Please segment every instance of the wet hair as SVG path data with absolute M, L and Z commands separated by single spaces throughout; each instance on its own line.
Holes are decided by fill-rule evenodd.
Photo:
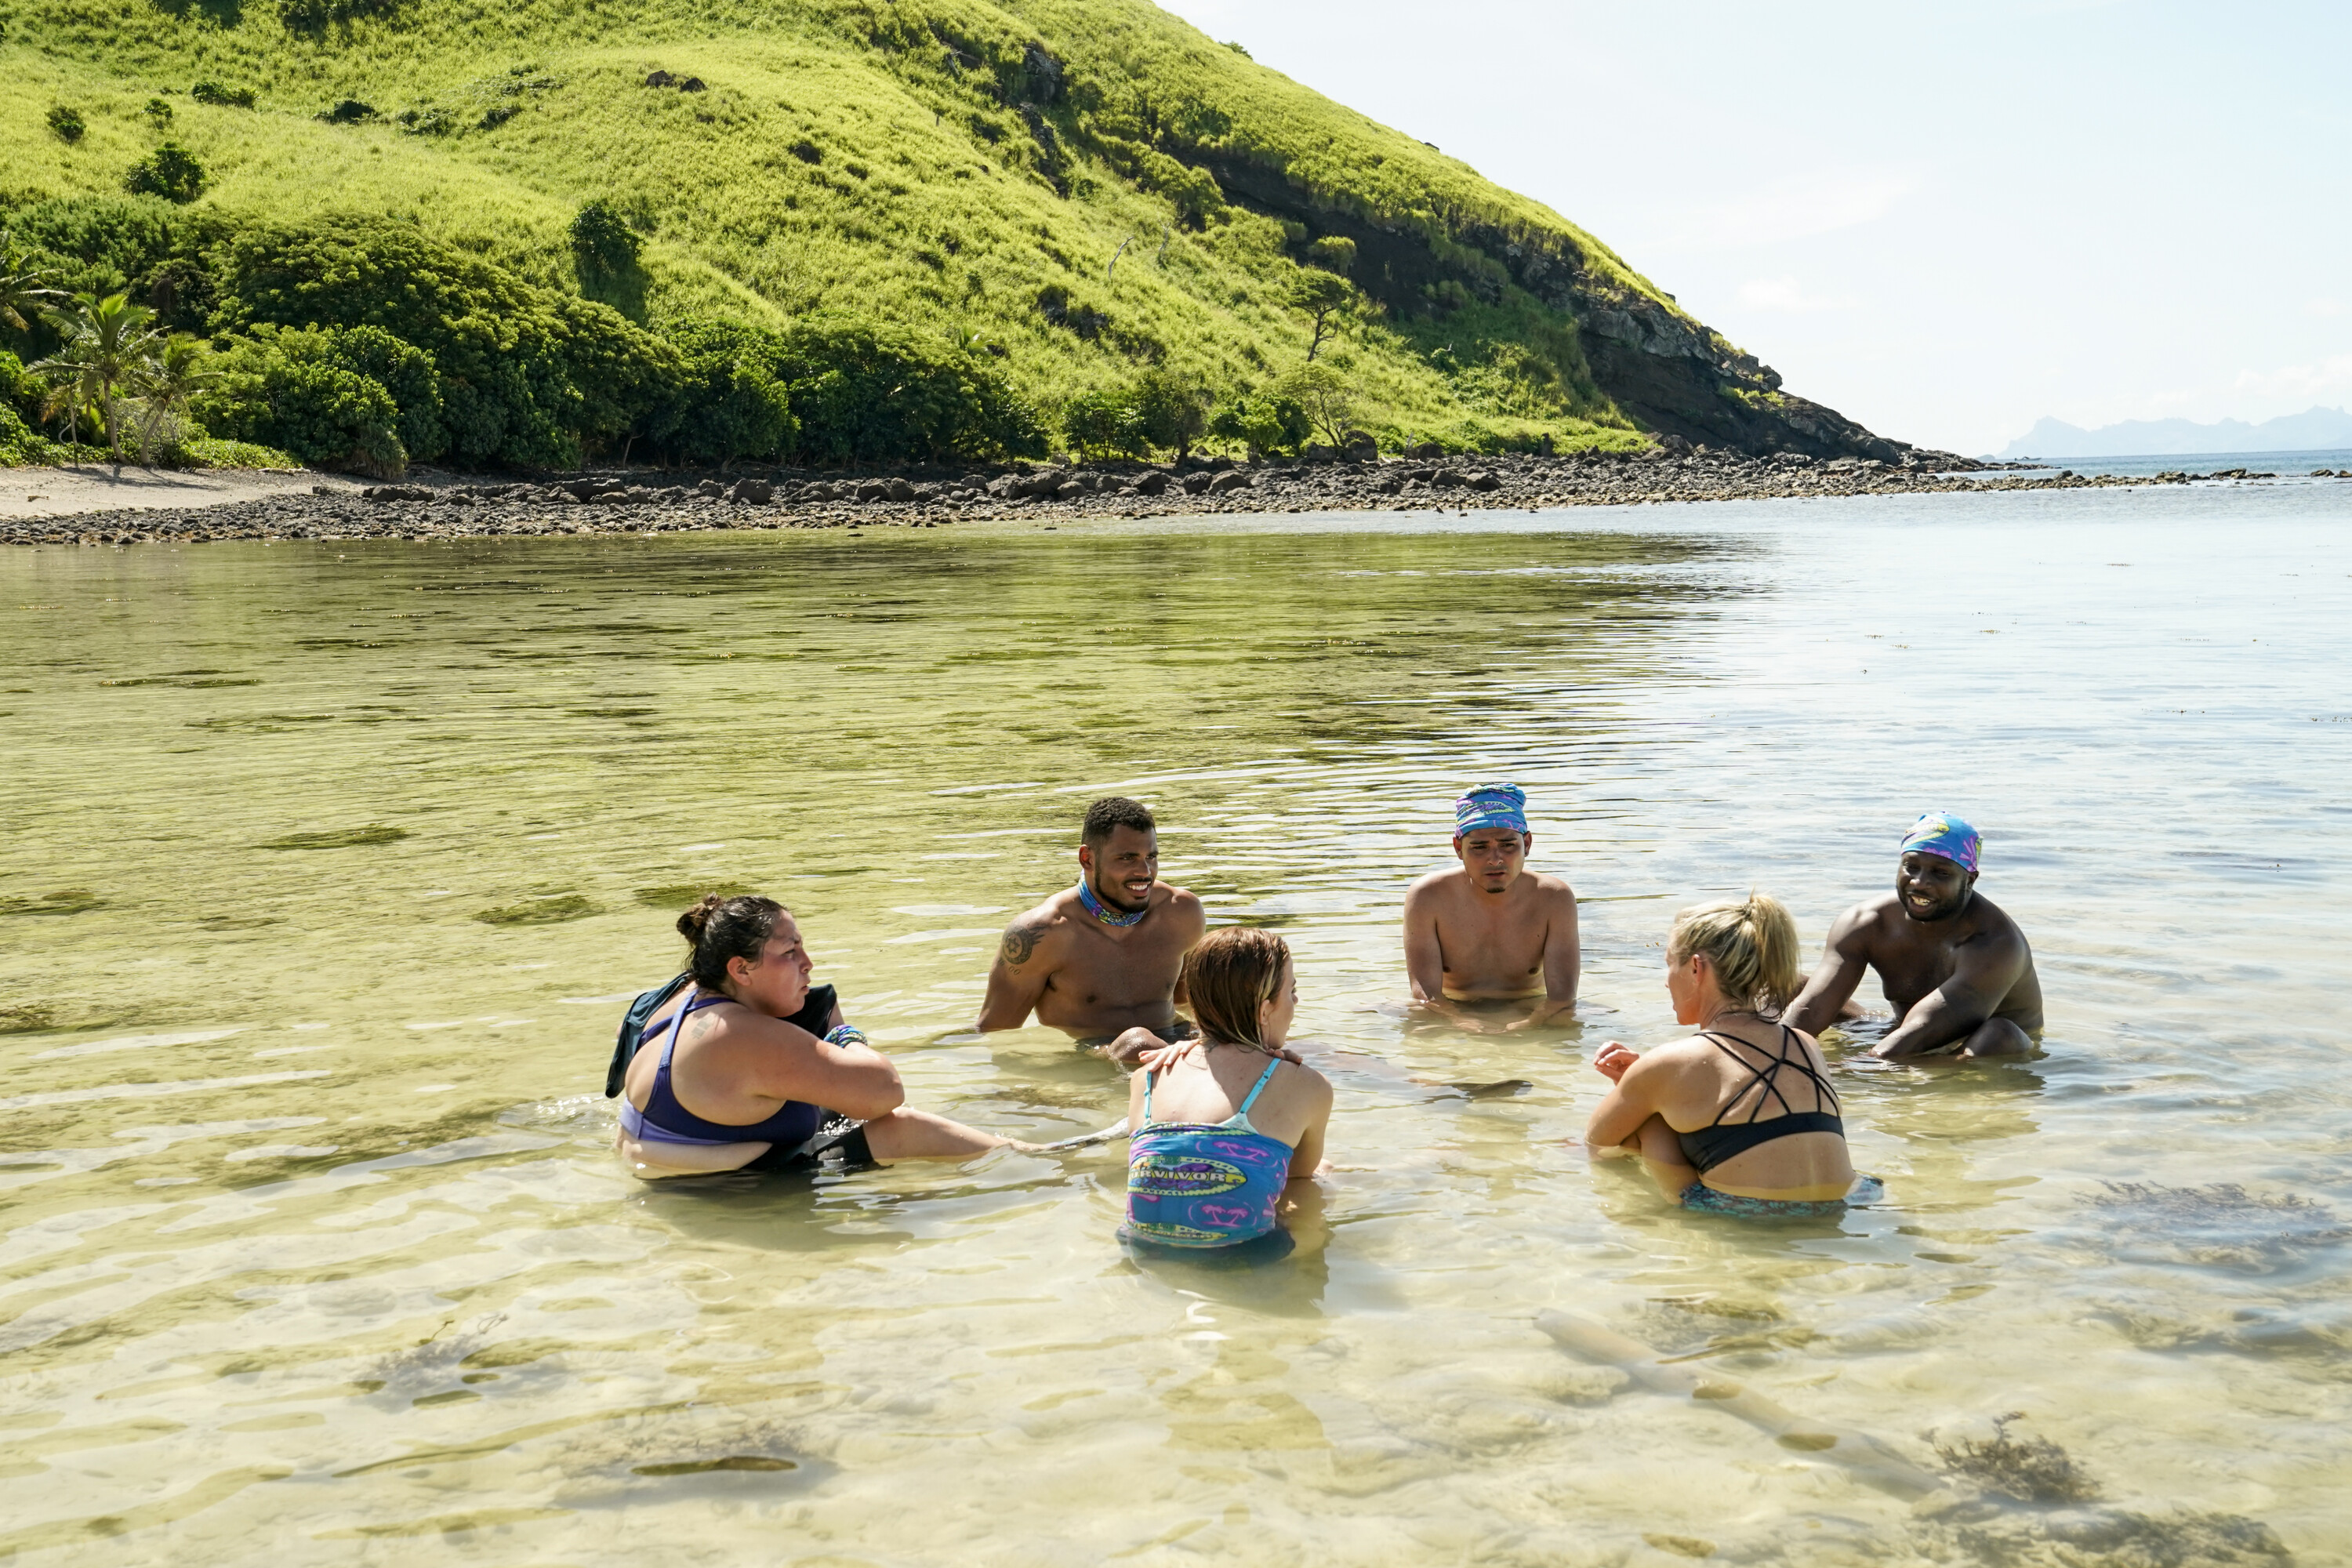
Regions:
M 1087 808 L 1082 826 L 1082 843 L 1097 847 L 1108 841 L 1116 828 L 1125 826 L 1149 833 L 1156 831 L 1156 823 L 1150 810 L 1139 802 L 1125 797 L 1113 796 L 1097 800 Z
M 1224 927 L 1210 932 L 1186 957 L 1183 966 L 1184 984 L 1201 1029 L 1209 1038 L 1224 1043 L 1263 1048 L 1258 1028 L 1261 1005 L 1275 998 L 1290 963 L 1290 952 L 1281 938 L 1269 931 L 1245 927 Z
M 1722 900 L 1685 909 L 1677 913 L 1668 946 L 1669 963 L 1678 965 L 1695 954 L 1705 954 L 1713 968 L 1723 995 L 1733 1005 L 1771 1015 L 1785 1007 L 1802 985 L 1797 929 L 1789 910 L 1769 894 L 1752 891 L 1747 899 Z
M 766 897 L 746 895 L 724 898 L 712 892 L 677 918 L 677 930 L 693 945 L 688 967 L 697 984 L 708 991 L 722 991 L 729 981 L 728 962 L 739 957 L 756 963 L 780 917 L 788 913 L 782 905 Z

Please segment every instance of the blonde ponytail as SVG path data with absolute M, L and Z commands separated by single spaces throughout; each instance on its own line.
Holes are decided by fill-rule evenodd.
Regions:
M 1802 984 L 1797 929 L 1789 910 L 1769 894 L 1754 890 L 1745 900 L 1725 900 L 1687 908 L 1677 914 L 1668 949 L 1670 962 L 1679 964 L 1696 953 L 1706 956 L 1725 997 L 1733 1005 L 1765 1014 L 1776 1014 L 1791 1001 Z

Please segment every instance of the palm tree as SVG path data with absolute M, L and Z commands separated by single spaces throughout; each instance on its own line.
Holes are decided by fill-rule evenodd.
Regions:
M 11 233 L 0 229 L 0 322 L 19 332 L 29 331 L 33 318 L 47 309 L 48 300 L 64 298 L 63 292 L 44 286 L 45 274 L 33 265 L 34 251 L 16 241 Z
M 210 367 L 208 345 L 188 334 L 174 334 L 164 342 L 143 381 L 145 410 L 141 439 L 142 456 L 152 466 L 155 433 L 165 418 L 184 412 L 194 395 L 221 378 L 222 373 Z
M 66 310 L 51 312 L 68 336 L 57 353 L 26 368 L 58 384 L 51 406 L 62 404 L 78 425 L 80 410 L 94 400 L 100 411 L 110 451 L 116 463 L 121 462 L 121 433 L 117 412 L 117 395 L 132 393 L 142 387 L 157 363 L 157 345 L 165 335 L 150 325 L 155 312 L 129 301 L 126 293 L 121 291 L 101 298 L 87 293 L 73 294 Z

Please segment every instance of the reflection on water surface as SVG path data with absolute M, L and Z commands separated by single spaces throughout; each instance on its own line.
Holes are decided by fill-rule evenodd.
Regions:
M 0 1275 L 0 1550 L 24 1561 L 618 1563 L 649 1551 L 682 1560 L 1137 1562 L 2263 1562 L 2337 1552 L 2352 1205 L 2341 1073 L 2347 549 L 2323 491 L 1969 498 L 1420 522 L 1307 519 L 1033 531 L 12 552 L 2 1014 L 11 1054 Z M 1115 1247 L 1123 1146 L 782 1185 L 731 1177 L 644 1189 L 610 1162 L 600 1073 L 619 1005 L 676 963 L 668 914 L 703 887 L 761 888 L 791 901 L 851 1014 L 900 1057 L 918 1102 L 1032 1140 L 1072 1137 L 1117 1119 L 1122 1086 L 1050 1033 L 964 1034 L 1003 919 L 1063 879 L 1084 803 L 1116 788 L 1161 812 L 1166 869 L 1226 919 L 1279 927 L 1302 959 L 1301 1026 L 1339 1088 L 1326 1247 L 1255 1271 L 1130 1261 Z M 1599 1091 L 1590 1046 L 1669 1037 L 1657 945 L 1677 904 L 1758 884 L 1787 899 L 1815 943 L 1837 909 L 1888 881 L 1898 832 L 1928 805 L 1964 810 L 1988 830 L 1986 885 L 2034 939 L 2053 1010 L 2043 1058 L 1974 1068 L 1842 1062 L 1858 1162 L 1887 1193 L 1839 1222 L 1759 1226 L 1667 1211 L 1633 1172 L 1591 1169 L 1567 1142 Z M 1453 793 L 1486 774 L 1529 787 L 1542 864 L 1587 899 L 1583 1026 L 1535 1039 L 1406 1023 L 1394 927 L 1403 885 L 1443 856 Z M 1559 1309 L 1665 1360 L 1629 1366 L 1567 1352 L 1535 1326 Z M 1986 1500 L 1915 1514 L 1910 1498 L 1958 1474 Z M 1651 1364 L 1691 1369 L 1702 1394 L 1660 1392 Z M 2098 1492 L 2071 1504 L 2032 1478 L 2065 1473 Z

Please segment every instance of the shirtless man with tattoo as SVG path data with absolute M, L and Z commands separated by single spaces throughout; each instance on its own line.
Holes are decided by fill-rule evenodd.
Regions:
M 1524 869 L 1532 839 L 1525 816 L 1525 792 L 1513 784 L 1481 785 L 1458 798 L 1453 847 L 1462 866 L 1422 878 L 1407 891 L 1403 911 L 1404 946 L 1414 1004 L 1477 1033 L 1495 1032 L 1492 1004 L 1538 997 L 1527 1016 L 1500 1026 L 1519 1031 L 1572 1019 L 1581 968 L 1576 895 L 1564 879 Z
M 1790 1028 L 1811 1035 L 1837 1021 L 1867 969 L 1876 971 L 1896 1016 L 1895 1026 L 1871 1052 L 1883 1058 L 2014 1055 L 2032 1050 L 2044 1022 L 2042 992 L 2029 946 L 2016 921 L 1975 890 L 1981 841 L 1979 833 L 1958 817 L 1934 812 L 1921 816 L 1903 842 L 1895 891 L 1850 909 L 1832 927 L 1821 964 L 1781 1017 Z
M 1070 1033 L 1081 1047 L 1131 1065 L 1146 1051 L 1192 1037 L 1194 1028 L 1174 1010 L 1185 1001 L 1180 977 L 1184 958 L 1207 929 L 1202 903 L 1192 892 L 1159 882 L 1156 824 L 1149 809 L 1131 799 L 1110 797 L 1094 802 L 1086 815 L 1078 854 L 1080 880 L 1012 921 L 1003 935 L 976 1027 L 982 1032 L 1021 1027 L 1034 1011 L 1039 1023 Z

